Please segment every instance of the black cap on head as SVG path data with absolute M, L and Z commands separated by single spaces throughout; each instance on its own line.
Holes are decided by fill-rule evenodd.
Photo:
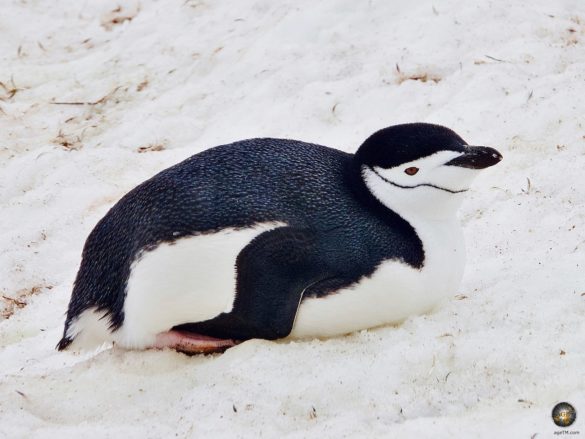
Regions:
M 370 136 L 360 147 L 355 156 L 356 160 L 361 164 L 389 168 L 421 158 L 428 156 L 440 151 L 448 150 L 460 152 L 464 152 L 467 144 L 464 140 L 453 131 L 448 128 L 438 125 L 423 123 L 412 123 L 392 126 L 378 131 Z

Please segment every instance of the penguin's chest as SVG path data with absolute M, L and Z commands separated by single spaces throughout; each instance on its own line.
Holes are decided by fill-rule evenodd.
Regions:
M 422 314 L 431 310 L 443 299 L 455 294 L 462 276 L 465 261 L 463 235 L 457 223 L 438 223 L 422 226 L 419 235 L 422 239 L 425 256 L 424 265 L 420 270 L 395 259 L 387 260 L 381 263 L 371 275 L 365 276 L 349 287 L 336 291 L 326 297 L 305 299 L 302 303 L 297 315 L 291 336 L 295 338 L 335 336 L 382 325 L 399 323 L 412 315 Z

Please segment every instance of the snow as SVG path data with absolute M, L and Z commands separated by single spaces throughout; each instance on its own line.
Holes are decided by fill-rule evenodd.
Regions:
M 585 192 L 583 188 L 585 163 L 585 4 L 580 0 L 489 1 L 355 1 L 182 0 L 126 2 L 3 0 L 0 21 L 0 292 L 5 317 L 0 323 L 0 437 L 240 437 L 339 437 L 344 436 L 431 437 L 553 437 L 558 430 L 549 417 L 555 403 L 569 400 L 578 411 L 577 421 L 570 429 L 585 432 L 585 386 Z M 252 340 L 216 356 L 192 357 L 169 351 L 129 352 L 115 349 L 78 355 L 55 352 L 84 238 L 112 204 L 131 188 L 158 171 L 210 146 L 244 138 L 272 136 L 302 139 L 354 151 L 371 132 L 388 125 L 414 121 L 438 122 L 453 128 L 469 142 L 497 147 L 505 161 L 481 175 L 460 212 L 467 240 L 468 266 L 458 294 L 431 314 L 413 317 L 403 324 L 321 341 L 273 342 Z

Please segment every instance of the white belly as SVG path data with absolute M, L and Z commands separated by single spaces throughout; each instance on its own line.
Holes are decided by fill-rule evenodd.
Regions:
M 291 336 L 295 338 L 310 337 L 325 337 L 345 334 L 358 330 L 382 325 L 399 323 L 410 316 L 424 313 L 429 311 L 445 298 L 454 295 L 462 277 L 465 260 L 463 236 L 459 224 L 454 222 L 428 222 L 417 227 L 417 232 L 424 242 L 425 264 L 420 270 L 395 260 L 383 262 L 370 277 L 362 279 L 352 287 L 340 290 L 324 298 L 311 298 L 303 301 L 297 315 Z

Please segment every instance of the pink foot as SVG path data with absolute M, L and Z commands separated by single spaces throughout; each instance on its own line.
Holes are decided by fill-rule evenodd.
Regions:
M 171 348 L 181 352 L 192 354 L 222 352 L 231 347 L 237 344 L 236 341 L 229 339 L 220 339 L 192 333 L 171 330 L 166 332 L 160 333 L 157 336 L 153 347 L 158 349 Z

